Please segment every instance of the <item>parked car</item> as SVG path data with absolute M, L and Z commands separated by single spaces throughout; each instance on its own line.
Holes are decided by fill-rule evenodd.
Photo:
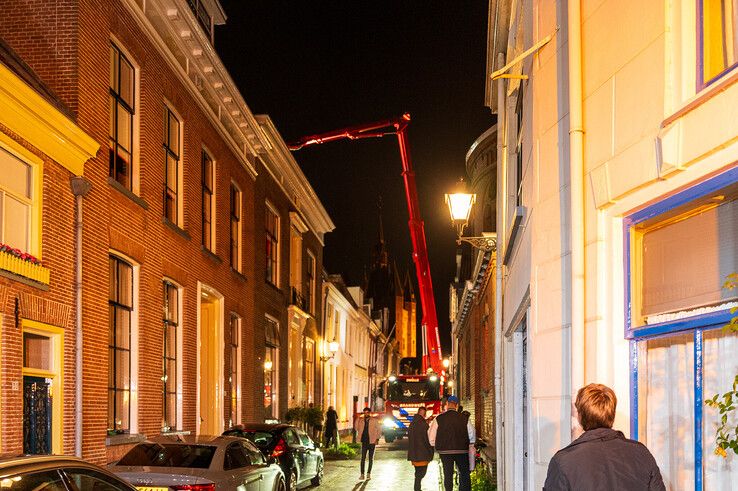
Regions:
M 274 458 L 265 457 L 259 449 L 249 441 L 243 438 L 223 436 L 160 436 L 138 444 L 129 451 L 115 464 L 109 467 L 112 472 L 128 481 L 142 491 L 165 491 L 176 490 L 209 491 L 231 490 L 248 491 L 285 491 L 285 481 L 284 474 Z
M 0 489 L 10 491 L 137 491 L 130 484 L 104 469 L 74 457 L 56 456 L 24 456 L 0 460 Z
M 286 424 L 274 424 L 255 423 L 236 426 L 226 431 L 224 435 L 243 437 L 248 439 L 267 455 L 277 459 L 286 477 L 288 491 L 293 491 L 303 484 L 309 482 L 314 485 L 319 485 L 323 478 L 324 460 L 322 452 L 312 439 L 302 430 L 294 426 Z

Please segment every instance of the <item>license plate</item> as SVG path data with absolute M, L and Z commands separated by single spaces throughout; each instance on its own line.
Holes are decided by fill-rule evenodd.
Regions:
M 139 491 L 169 491 L 169 487 L 162 487 L 142 486 L 138 486 L 135 488 Z

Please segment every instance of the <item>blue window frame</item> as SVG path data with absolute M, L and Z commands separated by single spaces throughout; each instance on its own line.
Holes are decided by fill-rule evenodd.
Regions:
M 732 317 L 728 309 L 697 315 L 676 320 L 641 326 L 633 326 L 632 279 L 632 252 L 631 239 L 636 225 L 660 216 L 727 187 L 738 182 L 738 165 L 728 170 L 633 213 L 623 219 L 624 236 L 625 304 L 625 338 L 630 340 L 630 374 L 631 438 L 638 440 L 639 392 L 638 384 L 639 380 L 639 342 L 679 333 L 692 333 L 693 341 L 694 433 L 694 461 L 695 489 L 699 491 L 703 490 L 703 427 L 702 423 L 703 411 L 703 334 L 712 329 L 720 328 L 729 322 Z
M 697 91 L 701 90 L 718 79 L 738 65 L 738 38 L 736 34 L 738 30 L 738 12 L 732 0 L 698 0 L 697 5 L 696 19 L 697 43 Z

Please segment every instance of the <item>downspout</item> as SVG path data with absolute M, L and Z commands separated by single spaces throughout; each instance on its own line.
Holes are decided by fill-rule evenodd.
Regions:
M 92 187 L 90 181 L 80 175 L 70 178 L 70 186 L 76 201 L 75 248 L 75 335 L 76 345 L 75 349 L 76 359 L 75 386 L 75 455 L 82 459 L 83 427 L 83 334 L 82 311 L 82 295 L 83 291 L 82 272 L 83 256 L 82 252 L 83 240 L 83 199 L 89 192 Z
M 503 297 L 502 293 L 503 277 L 502 264 L 495 259 L 496 278 L 495 301 L 495 342 L 494 365 L 495 411 L 496 470 L 499 489 L 505 489 L 503 462 L 505 458 L 502 442 L 504 397 L 502 390 L 502 333 L 503 311 L 502 305 Z M 497 79 L 497 102 L 498 106 L 497 115 L 497 188 L 496 195 L 500 196 L 500 185 L 505 186 L 505 131 L 507 127 L 505 120 L 505 106 L 504 79 Z M 506 199 L 496 199 L 497 205 L 498 244 L 497 251 L 504 250 L 506 209 Z M 505 55 L 500 52 L 497 56 L 497 65 L 498 69 L 505 65 Z M 503 190 L 502 196 L 506 196 L 506 190 Z M 502 247 L 499 242 L 503 241 Z
M 582 106 L 582 65 L 581 0 L 569 0 L 568 5 L 568 50 L 569 116 L 570 122 L 569 133 L 570 155 L 569 177 L 570 187 L 571 253 L 571 357 L 570 394 L 573 402 L 579 388 L 585 384 L 585 340 L 584 317 L 585 299 L 584 215 L 583 115 Z M 572 403 L 571 438 L 575 438 L 574 410 Z

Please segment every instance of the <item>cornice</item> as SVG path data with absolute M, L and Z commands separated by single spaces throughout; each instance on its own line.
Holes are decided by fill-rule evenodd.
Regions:
M 83 175 L 85 162 L 96 155 L 100 145 L 66 116 L 11 71 L 4 64 L 0 63 L 0 122 L 24 139 L 77 176 Z
M 184 0 L 148 0 L 145 4 L 145 12 L 135 0 L 122 0 L 124 5 L 203 111 L 242 165 L 255 180 L 257 173 L 254 164 L 255 156 L 268 150 L 268 144 L 252 113 L 209 40 L 205 34 Z
M 256 119 L 263 129 L 263 133 L 268 141 L 270 148 L 263 159 L 264 164 L 267 169 L 296 209 L 302 214 L 311 230 L 315 232 L 319 239 L 323 244 L 323 235 L 334 230 L 335 226 L 320 200 L 296 161 L 270 117 L 266 115 L 255 115 Z

